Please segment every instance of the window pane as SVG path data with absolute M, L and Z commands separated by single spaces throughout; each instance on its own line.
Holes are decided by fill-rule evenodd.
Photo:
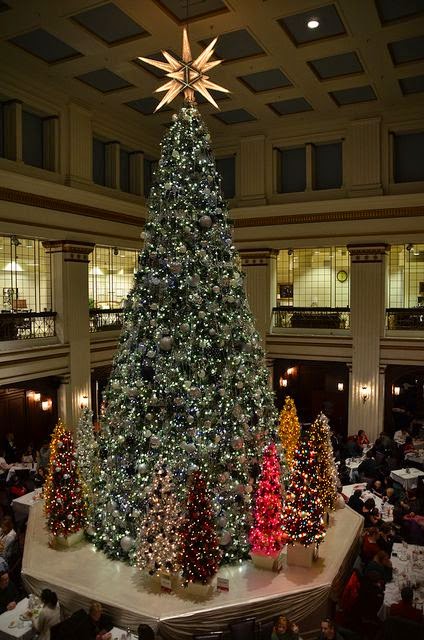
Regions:
M 297 148 L 280 150 L 280 181 L 278 191 L 284 193 L 305 191 L 306 185 L 306 151 L 305 147 L 301 147 Z
M 100 185 L 105 185 L 105 143 L 100 140 L 96 138 L 93 138 L 93 182 Z
M 394 178 L 395 182 L 401 182 L 420 181 L 424 180 L 424 133 L 414 133 L 412 134 L 398 134 L 394 136 Z
M 228 199 L 234 198 L 235 194 L 235 156 L 228 156 L 230 157 L 220 158 L 216 158 L 216 168 L 221 177 L 221 184 L 223 192 L 225 198 Z
M 129 152 L 121 149 L 120 152 L 120 189 L 123 191 L 128 192 L 130 191 L 129 170 L 130 172 L 129 163 L 129 159 L 130 155 Z
M 89 276 L 89 306 L 93 308 L 122 308 L 129 292 L 133 285 L 134 279 L 134 271 L 137 265 L 138 253 L 136 250 L 128 250 L 115 247 L 106 247 L 96 246 L 90 257 Z
M 42 168 L 43 166 L 43 123 L 42 118 L 26 111 L 23 111 L 22 116 L 22 133 L 23 155 L 23 160 L 26 164 Z
M 329 189 L 340 188 L 342 185 L 342 143 L 332 143 L 328 144 L 318 145 L 314 146 L 314 189 Z

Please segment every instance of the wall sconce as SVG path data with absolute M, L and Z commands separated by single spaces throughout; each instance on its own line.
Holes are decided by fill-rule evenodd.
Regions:
M 400 386 L 394 386 L 393 389 L 393 395 L 395 396 L 399 396 L 400 394 Z
M 369 396 L 369 390 L 368 386 L 364 385 L 361 389 L 361 398 L 363 403 L 364 403 L 368 400 Z
M 281 388 L 286 387 L 287 387 L 288 382 L 286 378 L 283 378 L 282 375 L 279 379 L 279 384 Z
M 41 403 L 41 407 L 43 411 L 47 411 L 51 409 L 52 405 L 52 401 L 51 399 L 47 399 Z
M 344 383 L 342 382 L 338 382 L 337 385 L 337 389 L 340 393 L 341 392 L 344 390 Z
M 294 371 L 295 373 L 295 368 L 293 367 L 291 367 L 287 369 L 286 373 L 289 377 L 289 375 L 293 375 Z
M 86 395 L 82 395 L 80 401 L 80 408 L 83 409 L 87 409 L 88 407 L 88 396 Z
M 33 392 L 32 399 L 33 397 L 34 402 L 40 402 L 41 400 L 41 393 L 39 393 Z

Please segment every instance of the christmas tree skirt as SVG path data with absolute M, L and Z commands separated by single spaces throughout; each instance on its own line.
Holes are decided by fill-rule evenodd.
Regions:
M 176 592 L 166 593 L 152 587 L 143 572 L 122 562 L 109 559 L 86 539 L 71 548 L 49 547 L 49 534 L 46 528 L 42 501 L 37 501 L 30 509 L 22 568 L 23 580 L 28 591 L 39 594 L 46 584 L 58 594 L 59 600 L 70 614 L 82 607 L 87 610 L 93 600 L 101 602 L 116 627 L 137 629 L 141 621 L 153 627 L 164 640 L 185 640 L 201 630 L 216 631 L 227 629 L 229 622 L 254 615 L 259 620 L 265 620 L 284 611 L 291 612 L 295 607 L 302 622 L 302 634 L 312 630 L 318 636 L 319 621 L 326 616 L 330 593 L 338 591 L 351 571 L 364 519 L 349 508 L 335 512 L 335 525 L 328 530 L 325 541 L 320 547 L 320 558 L 308 569 L 291 565 L 279 573 L 256 568 L 251 561 L 221 567 L 216 577 L 228 580 L 229 591 L 213 590 L 209 598 L 195 597 L 182 588 Z
M 294 545 L 289 545 L 287 553 L 287 565 L 290 567 L 300 567 L 311 568 L 314 562 L 317 558 L 316 545 L 310 545 L 306 547 L 300 544 L 296 544 Z
M 287 559 L 287 547 L 285 547 L 279 551 L 278 551 L 273 554 L 263 554 L 250 552 L 250 556 L 255 567 L 268 570 L 277 572 L 281 571 L 286 563 Z
M 53 544 L 64 547 L 70 547 L 80 542 L 84 537 L 84 530 L 80 528 L 80 530 L 68 536 L 53 536 Z
M 214 586 L 213 582 L 211 581 L 205 584 L 194 582 L 189 582 L 186 588 L 187 594 L 195 597 L 196 598 L 204 599 L 208 598 L 213 594 Z

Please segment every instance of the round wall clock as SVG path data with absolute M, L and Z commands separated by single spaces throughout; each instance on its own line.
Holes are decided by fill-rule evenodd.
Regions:
M 348 273 L 344 270 L 341 270 L 337 272 L 337 280 L 342 283 L 346 281 L 348 277 Z

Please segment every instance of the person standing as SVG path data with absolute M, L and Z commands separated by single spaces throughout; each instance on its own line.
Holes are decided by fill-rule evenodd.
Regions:
M 33 627 L 38 633 L 37 640 L 50 640 L 50 629 L 60 622 L 60 610 L 57 596 L 55 592 L 49 589 L 44 589 L 41 593 L 41 601 L 43 605 L 38 617 L 33 619 Z M 32 615 L 30 611 L 27 614 Z

